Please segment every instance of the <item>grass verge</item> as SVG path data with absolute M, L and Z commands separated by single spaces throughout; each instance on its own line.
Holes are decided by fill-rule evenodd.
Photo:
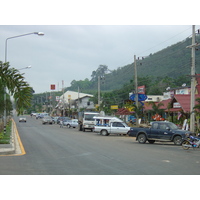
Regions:
M 12 125 L 12 121 L 10 120 L 7 125 L 6 128 L 6 132 L 5 136 L 4 133 L 3 129 L 1 129 L 0 136 L 0 144 L 10 144 L 10 140 Z

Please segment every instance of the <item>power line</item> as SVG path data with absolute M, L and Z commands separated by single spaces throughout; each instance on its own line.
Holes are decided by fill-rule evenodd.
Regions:
M 191 29 L 191 27 L 189 28 L 184 30 L 184 31 L 181 32 L 172 37 L 171 37 L 168 39 L 150 48 L 146 50 L 139 53 L 138 55 L 141 57 L 141 55 L 150 50 L 166 42 L 170 40 L 178 35 L 182 34 L 184 32 L 189 30 L 190 29 Z M 120 64 L 119 65 L 119 66 L 124 64 L 125 63 L 126 63 L 131 60 L 133 60 L 133 55 L 132 57 L 133 54 L 132 50 L 129 54 L 131 57 L 132 58 L 127 59 Z

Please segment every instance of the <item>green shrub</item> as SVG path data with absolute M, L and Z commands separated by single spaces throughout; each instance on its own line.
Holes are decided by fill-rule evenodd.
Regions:
M 12 125 L 12 121 L 9 121 L 6 127 L 6 133 L 4 136 L 4 132 L 3 128 L 1 128 L 0 135 L 0 144 L 9 144 L 10 142 L 10 138 Z M 2 127 L 2 123 L 0 126 Z

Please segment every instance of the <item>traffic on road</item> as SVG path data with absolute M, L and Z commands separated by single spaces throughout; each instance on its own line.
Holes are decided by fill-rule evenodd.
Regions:
M 144 144 L 138 143 L 135 137 L 131 137 L 127 134 L 110 134 L 108 137 L 100 134 L 99 132 L 91 132 L 90 130 L 80 131 L 79 127 L 73 128 L 68 128 L 68 126 L 59 127 L 61 126 L 57 123 L 53 124 L 42 124 L 42 119 L 37 119 L 34 117 L 27 116 L 27 122 L 25 123 L 18 122 L 18 118 L 15 117 L 17 128 L 26 153 L 21 156 L 0 156 L 0 174 L 41 175 L 200 175 L 200 153 L 198 148 L 189 148 L 186 152 L 180 145 L 176 145 L 172 142 L 161 142 L 157 141 L 153 144 L 148 143 Z

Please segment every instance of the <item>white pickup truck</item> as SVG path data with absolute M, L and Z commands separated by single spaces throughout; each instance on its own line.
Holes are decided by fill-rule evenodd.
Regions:
M 125 135 L 129 133 L 130 129 L 130 127 L 125 123 L 121 120 L 115 117 L 94 117 L 97 122 L 95 126 L 94 127 L 94 132 L 100 133 L 100 134 L 104 136 L 108 136 L 110 134 L 121 134 Z

